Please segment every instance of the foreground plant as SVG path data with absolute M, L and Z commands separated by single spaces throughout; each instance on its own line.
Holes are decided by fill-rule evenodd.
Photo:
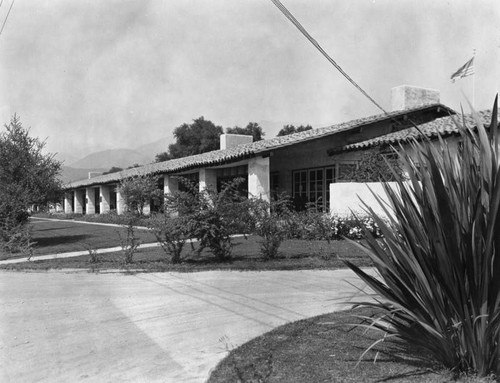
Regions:
M 289 237 L 290 227 L 290 222 L 292 217 L 291 202 L 289 198 L 285 195 L 280 195 L 277 199 L 270 202 L 260 199 L 252 199 L 249 201 L 250 213 L 250 229 L 252 233 L 258 235 L 263 239 L 259 241 L 260 247 L 260 253 L 265 260 L 276 258 L 279 248 L 284 240 Z
M 407 151 L 402 151 L 401 160 L 408 173 L 409 181 L 397 180 L 399 192 L 385 184 L 384 188 L 392 207 L 392 211 L 379 200 L 380 205 L 386 208 L 388 222 L 377 215 L 370 207 L 365 206 L 383 234 L 383 238 L 377 240 L 368 230 L 364 231 L 367 242 L 366 251 L 374 263 L 380 277 L 372 276 L 349 262 L 345 263 L 376 292 L 375 300 L 360 304 L 381 309 L 380 316 L 367 319 L 372 327 L 384 332 L 385 339 L 393 337 L 423 348 L 429 356 L 458 373 L 475 373 L 481 376 L 499 373 L 500 344 L 500 162 L 498 142 L 497 100 L 495 100 L 490 127 L 486 130 L 478 114 L 473 113 L 473 124 L 464 117 L 456 123 L 460 131 L 461 143 L 456 151 L 440 138 L 438 145 L 428 142 L 413 141 L 409 145 L 414 154 L 411 158 Z

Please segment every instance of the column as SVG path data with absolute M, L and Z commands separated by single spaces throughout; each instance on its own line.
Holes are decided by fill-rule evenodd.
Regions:
M 217 181 L 216 170 L 214 169 L 208 169 L 204 168 L 199 170 L 199 189 L 200 191 L 207 190 L 212 190 L 216 191 L 217 189 Z
M 256 157 L 250 159 L 248 165 L 248 188 L 249 198 L 259 198 L 270 202 L 270 157 Z
M 64 195 L 64 212 L 67 214 L 71 214 L 73 211 L 72 204 L 73 206 L 73 192 L 66 192 Z
M 124 214 L 126 210 L 126 205 L 122 195 L 120 191 L 120 189 L 117 185 L 116 192 L 116 205 L 117 203 L 116 210 L 118 215 Z
M 74 213 L 79 214 L 83 214 L 84 196 L 81 190 L 75 190 L 74 195 Z
M 164 175 L 164 195 L 172 194 L 173 193 L 179 190 L 179 185 L 178 178 L 170 175 Z
M 86 210 L 86 214 L 95 214 L 95 203 L 96 205 L 95 196 L 95 192 L 94 188 L 90 187 L 91 188 L 86 188 L 86 193 L 87 203 Z
M 98 188 L 100 189 L 99 193 L 100 197 L 100 212 L 101 214 L 105 214 L 109 212 L 110 211 L 111 195 L 110 191 L 110 187 L 103 185 L 102 185 Z

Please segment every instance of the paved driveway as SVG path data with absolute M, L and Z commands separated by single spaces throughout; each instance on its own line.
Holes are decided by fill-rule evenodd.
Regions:
M 134 275 L 74 273 L 26 273 L 0 272 L 0 358 L 0 382 L 204 382 L 211 369 L 226 355 L 228 350 L 284 323 L 344 308 L 341 303 L 352 298 L 355 289 L 343 280 L 360 283 L 349 270 L 326 271 L 220 272 L 138 274 Z

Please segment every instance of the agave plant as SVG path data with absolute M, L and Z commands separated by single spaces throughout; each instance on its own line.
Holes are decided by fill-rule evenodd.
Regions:
M 478 113 L 473 113 L 473 124 L 464 117 L 455 121 L 460 132 L 461 142 L 457 149 L 440 138 L 437 144 L 423 138 L 411 141 L 409 151 L 400 151 L 401 160 L 407 171 L 407 181 L 399 177 L 396 190 L 385 183 L 384 188 L 389 200 L 389 205 L 378 199 L 388 218 L 378 216 L 368 205 L 364 207 L 380 228 L 384 238 L 378 240 L 365 229 L 366 244 L 363 248 L 373 261 L 379 276 L 374 276 L 346 261 L 348 266 L 376 292 L 376 298 L 360 305 L 378 308 L 380 315 L 369 318 L 370 326 L 382 331 L 385 339 L 393 337 L 425 349 L 430 357 L 457 372 L 473 372 L 480 376 L 499 372 L 500 354 L 500 164 L 498 140 L 497 99 L 495 99 L 490 126 L 485 128 Z

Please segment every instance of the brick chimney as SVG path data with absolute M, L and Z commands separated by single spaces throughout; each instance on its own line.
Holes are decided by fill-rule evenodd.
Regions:
M 400 85 L 402 86 L 395 87 L 391 89 L 391 97 L 392 111 L 405 110 L 403 109 L 415 108 L 421 106 L 438 103 L 440 102 L 440 92 L 437 90 L 406 85 Z
M 231 148 L 241 144 L 253 143 L 253 136 L 249 135 L 233 134 L 229 134 L 225 133 L 227 134 L 222 134 L 220 137 L 220 149 L 222 150 Z

